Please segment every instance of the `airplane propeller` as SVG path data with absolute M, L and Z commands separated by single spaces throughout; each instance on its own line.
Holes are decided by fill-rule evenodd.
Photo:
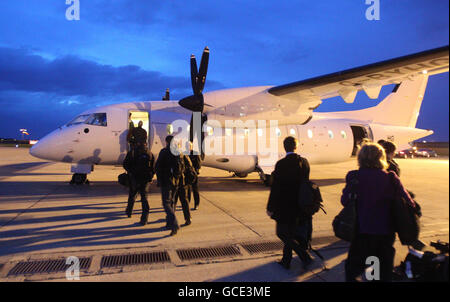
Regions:
M 179 101 L 180 106 L 193 112 L 191 116 L 190 127 L 190 141 L 193 142 L 194 138 L 194 131 L 196 130 L 193 126 L 193 117 L 196 112 L 201 114 L 201 128 L 203 128 L 203 124 L 206 122 L 207 118 L 206 114 L 203 113 L 205 104 L 204 102 L 203 91 L 205 85 L 208 67 L 209 59 L 209 48 L 205 47 L 201 58 L 199 70 L 197 67 L 197 63 L 195 55 L 192 54 L 190 58 L 190 66 L 191 80 L 193 95 L 184 98 Z M 201 139 L 200 145 L 204 141 L 204 134 L 201 130 Z M 201 146 L 196 150 L 202 150 L 202 158 L 204 154 Z
M 179 105 L 191 111 L 196 112 L 203 112 L 204 106 L 204 99 L 202 94 L 205 84 L 208 66 L 209 58 L 209 48 L 205 46 L 202 56 L 199 69 L 197 69 L 197 63 L 195 55 L 191 55 L 190 59 L 191 75 L 191 82 L 193 91 L 193 95 L 184 98 L 179 101 Z

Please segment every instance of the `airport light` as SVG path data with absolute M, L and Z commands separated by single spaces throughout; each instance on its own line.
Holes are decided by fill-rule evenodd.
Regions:
M 20 129 L 20 131 L 22 135 L 22 140 L 24 140 L 24 135 L 29 135 L 29 133 L 27 131 L 29 130 L 25 129 Z

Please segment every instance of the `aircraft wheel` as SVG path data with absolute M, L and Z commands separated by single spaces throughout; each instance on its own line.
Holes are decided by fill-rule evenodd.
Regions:
M 270 187 L 272 184 L 272 176 L 269 174 L 265 174 L 264 181 L 264 185 L 268 187 Z
M 71 179 L 70 184 L 75 184 L 79 185 L 84 184 L 89 184 L 89 181 L 87 179 L 87 174 L 85 174 L 75 173 L 74 175 L 73 173 L 72 180 Z
M 235 176 L 242 178 L 244 178 L 248 176 L 248 173 L 235 173 L 234 172 Z

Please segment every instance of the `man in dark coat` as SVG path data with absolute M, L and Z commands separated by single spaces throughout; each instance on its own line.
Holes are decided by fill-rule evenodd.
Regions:
M 141 127 L 143 127 L 143 121 L 139 121 L 138 123 L 138 127 L 133 128 L 132 133 L 132 138 L 133 136 L 135 146 L 137 147 L 141 145 L 147 144 L 147 131 Z
M 180 156 L 174 155 L 171 151 L 171 147 L 173 136 L 170 135 L 165 138 L 166 143 L 166 147 L 160 151 L 156 164 L 156 170 L 158 185 L 161 189 L 163 207 L 166 213 L 167 228 L 171 229 L 170 237 L 176 235 L 179 228 L 180 228 L 175 214 L 175 201 L 174 197 L 179 185 L 180 179 L 182 175 Z
M 309 180 L 310 167 L 308 161 L 295 153 L 298 143 L 294 137 L 289 136 L 284 141 L 284 146 L 286 153 L 286 157 L 278 161 L 272 174 L 273 180 L 267 208 L 267 213 L 272 219 L 276 220 L 276 231 L 277 235 L 284 243 L 283 255 L 282 259 L 278 263 L 288 270 L 292 257 L 292 250 L 294 250 L 302 261 L 305 268 L 312 262 L 312 258 L 308 252 L 310 244 L 312 229 L 312 217 L 305 217 L 300 214 L 300 210 L 298 204 L 298 195 L 300 186 L 302 182 Z
M 146 145 L 142 145 L 134 150 L 128 152 L 123 164 L 124 169 L 127 171 L 129 178 L 129 191 L 128 204 L 126 209 L 126 213 L 129 218 L 131 216 L 137 193 L 140 193 L 142 205 L 142 213 L 140 221 L 140 225 L 146 225 L 148 220 L 149 210 L 149 206 L 147 198 L 147 184 L 152 180 L 154 173 L 154 157 L 152 153 L 147 151 Z
M 200 172 L 201 166 L 201 157 L 200 155 L 196 155 L 191 153 L 189 157 L 197 175 L 197 177 L 194 182 L 190 187 L 189 198 L 189 203 L 191 199 L 191 193 L 190 195 L 191 191 L 194 199 L 194 210 L 197 210 L 199 206 L 200 200 L 199 190 L 198 183 L 198 176 Z
M 189 206 L 189 201 L 190 201 L 189 197 L 191 184 L 187 182 L 186 174 L 188 171 L 193 169 L 192 164 L 188 156 L 180 152 L 179 158 L 180 156 L 180 164 L 182 173 L 179 181 L 176 195 L 175 200 L 175 208 L 178 197 L 179 197 L 182 207 L 186 226 L 191 224 L 191 216 Z

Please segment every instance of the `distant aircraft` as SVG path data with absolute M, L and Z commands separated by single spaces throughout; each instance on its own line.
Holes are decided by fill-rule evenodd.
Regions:
M 394 141 L 401 150 L 410 142 L 429 135 L 434 131 L 415 128 L 429 76 L 449 71 L 449 46 L 435 49 L 313 78 L 275 87 L 265 86 L 217 90 L 203 93 L 209 58 L 209 48 L 204 49 L 199 70 L 194 54 L 191 58 L 191 75 L 193 95 L 177 101 L 171 101 L 167 90 L 163 101 L 131 102 L 94 108 L 86 111 L 65 125 L 48 134 L 30 149 L 30 154 L 39 158 L 72 164 L 73 183 L 83 183 L 95 165 L 121 165 L 129 147 L 126 139 L 130 120 L 136 125 L 141 120 L 148 133 L 148 146 L 156 156 L 164 145 L 164 139 L 169 134 L 176 134 L 180 131 L 188 131 L 190 140 L 194 140 L 194 117 L 200 116 L 202 142 L 209 138 L 226 145 L 227 139 L 242 139 L 247 149 L 250 137 L 258 137 L 266 133 L 276 133 L 275 143 L 278 153 L 268 159 L 266 155 L 246 149 L 243 154 L 229 154 L 225 151 L 213 154 L 206 152 L 203 165 L 232 172 L 243 178 L 249 173 L 256 171 L 265 182 L 272 171 L 277 160 L 284 155 L 282 140 L 290 135 L 300 139 L 299 152 L 312 163 L 333 163 L 345 161 L 356 153 L 358 145 L 365 139 L 376 141 L 380 139 Z M 392 92 L 376 106 L 362 110 L 322 113 L 313 112 L 321 103 L 323 99 L 340 96 L 349 104 L 354 101 L 358 91 L 362 90 L 372 99 L 377 99 L 383 85 L 396 84 Z M 246 123 L 250 121 L 266 121 L 264 128 L 245 128 L 243 132 L 225 126 L 226 120 L 238 120 Z M 174 127 L 179 120 L 184 121 L 185 129 Z M 209 126 L 210 121 L 220 122 L 221 128 Z M 270 121 L 278 121 L 277 126 L 271 126 Z

